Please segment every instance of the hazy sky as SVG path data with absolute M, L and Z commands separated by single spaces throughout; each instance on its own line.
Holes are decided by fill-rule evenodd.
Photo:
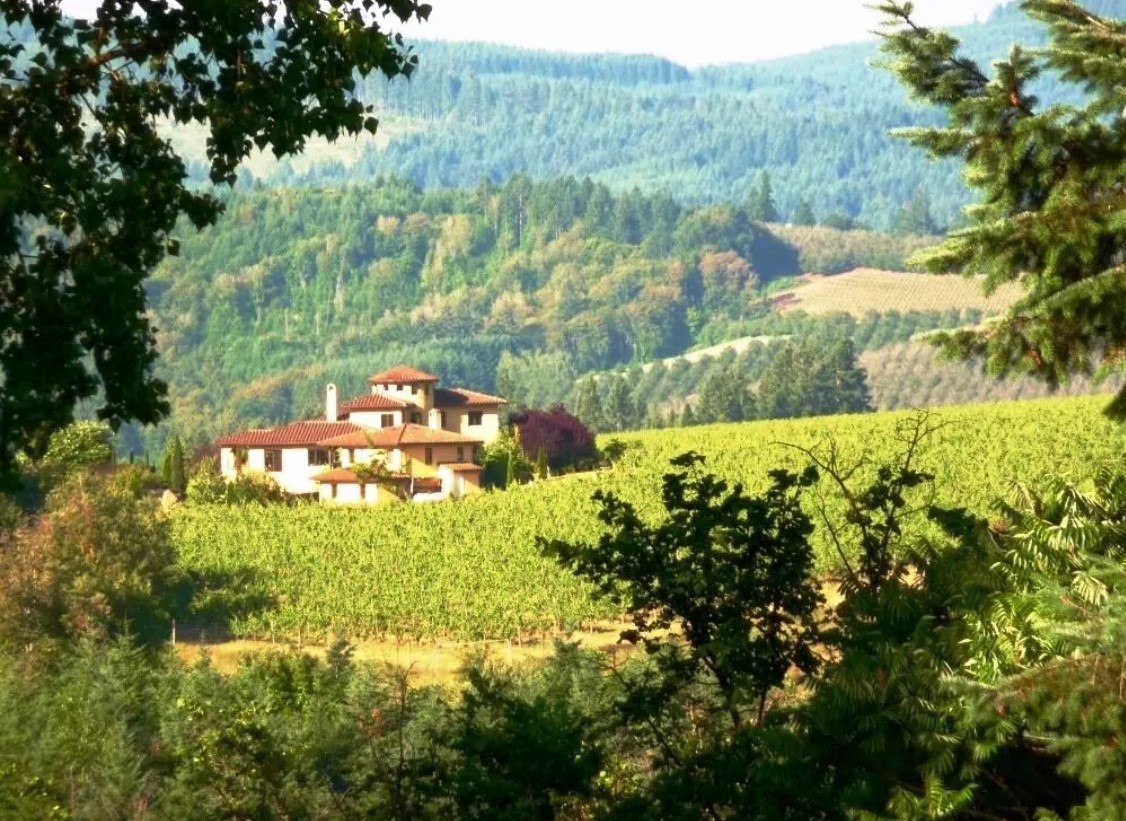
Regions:
M 692 4 L 679 0 L 429 0 L 434 8 L 429 24 L 411 28 L 411 33 L 429 39 L 494 42 L 532 48 L 579 52 L 656 53 L 688 65 L 753 61 L 813 50 L 822 46 L 865 39 L 880 18 L 866 7 L 870 0 L 696 0 Z M 948 25 L 984 19 L 1003 0 L 916 0 L 919 19 L 929 24 Z M 97 0 L 63 0 L 64 9 L 76 14 L 88 13 L 98 5 Z

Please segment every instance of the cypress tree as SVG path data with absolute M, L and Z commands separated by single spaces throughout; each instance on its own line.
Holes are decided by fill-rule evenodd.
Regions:
M 628 383 L 625 378 L 615 377 L 608 393 L 604 409 L 604 415 L 606 423 L 608 429 L 617 432 L 626 430 L 634 426 L 635 420 L 635 411 L 628 387 Z
M 167 487 L 171 488 L 172 484 L 172 466 L 171 441 L 168 442 L 160 463 L 160 475 L 163 482 Z
M 173 437 L 170 448 L 168 485 L 176 494 L 183 494 L 186 490 L 186 483 L 185 460 L 182 440 L 178 435 Z
M 759 222 L 779 222 L 779 215 L 773 197 L 771 181 L 769 173 L 764 170 L 761 175 L 759 185 L 753 197 L 750 207 L 751 218 Z
M 1023 0 L 1021 10 L 1047 27 L 1049 46 L 1034 53 L 1017 46 L 989 71 L 959 52 L 959 40 L 946 33 L 916 25 L 909 2 L 886 0 L 879 7 L 886 17 L 883 48 L 890 68 L 914 96 L 945 110 L 947 122 L 943 127 L 911 129 L 904 136 L 937 159 L 955 159 L 963 163 L 966 181 L 979 192 L 979 203 L 967 211 L 968 225 L 951 233 L 941 245 L 916 257 L 915 263 L 934 272 L 984 273 L 987 292 L 1007 282 L 1020 282 L 1026 293 L 1001 320 L 986 327 L 936 335 L 935 339 L 948 355 L 965 360 L 981 359 L 987 372 L 997 376 L 1029 374 L 1056 386 L 1075 374 L 1121 367 L 1126 347 L 1126 274 L 1121 250 L 1126 247 L 1122 169 L 1126 164 L 1125 62 L 1120 55 L 1126 24 L 1099 16 L 1073 0 Z M 1034 80 L 1045 71 L 1056 72 L 1083 94 L 1078 103 L 1045 106 L 1031 93 Z M 1124 386 L 1106 410 L 1113 417 L 1126 420 L 1126 390 Z

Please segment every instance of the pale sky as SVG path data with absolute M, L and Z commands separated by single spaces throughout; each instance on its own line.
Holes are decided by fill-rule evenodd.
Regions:
M 866 39 L 880 17 L 865 6 L 872 0 L 696 0 L 690 4 L 680 0 L 430 0 L 433 10 L 429 23 L 409 28 L 409 33 L 422 38 L 461 41 L 483 41 L 529 48 L 573 52 L 655 53 L 689 66 L 754 61 L 815 50 L 820 47 Z M 1004 0 L 916 0 L 917 17 L 927 25 L 951 25 L 982 20 Z M 63 0 L 63 8 L 74 15 L 88 14 L 99 5 L 98 0 Z

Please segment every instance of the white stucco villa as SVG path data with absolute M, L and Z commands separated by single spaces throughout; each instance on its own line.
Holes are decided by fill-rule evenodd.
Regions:
M 324 419 L 295 422 L 278 428 L 243 431 L 218 440 L 222 474 L 234 480 L 242 470 L 268 473 L 288 494 L 319 497 L 322 501 L 346 504 L 372 504 L 393 499 L 421 501 L 457 498 L 479 491 L 481 471 L 477 449 L 496 440 L 500 431 L 499 411 L 505 399 L 465 389 L 438 387 L 438 377 L 401 365 L 370 377 L 370 393 L 339 404 L 335 385 L 327 385 Z

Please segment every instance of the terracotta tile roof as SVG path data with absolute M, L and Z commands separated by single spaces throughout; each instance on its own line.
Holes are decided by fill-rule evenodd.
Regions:
M 259 448 L 266 447 L 295 448 L 316 446 L 323 439 L 339 436 L 362 430 L 359 426 L 349 422 L 332 422 L 312 420 L 292 423 L 278 428 L 251 430 L 229 435 L 218 440 L 216 444 L 221 447 L 242 447 Z
M 337 448 L 372 449 L 388 450 L 411 445 L 460 444 L 480 444 L 482 440 L 449 431 L 432 429 L 419 424 L 407 424 L 399 426 L 379 429 L 358 428 L 354 431 L 327 438 L 317 443 L 322 447 Z
M 503 398 L 461 388 L 436 388 L 435 393 L 434 406 L 438 408 L 465 407 L 486 407 L 506 404 L 506 400 Z
M 403 384 L 426 383 L 437 383 L 440 378 L 408 366 L 397 366 L 369 377 L 369 383 L 398 383 Z
M 479 472 L 483 470 L 483 466 L 473 463 L 448 463 L 438 466 L 450 469 L 456 473 L 460 473 Z
M 407 402 L 378 393 L 355 397 L 347 401 L 340 406 L 340 413 L 345 414 L 353 412 L 358 412 L 380 410 L 400 410 L 415 406 Z
M 344 469 L 333 469 L 319 474 L 313 477 L 313 481 L 323 484 L 360 484 L 358 476 L 350 470 Z

